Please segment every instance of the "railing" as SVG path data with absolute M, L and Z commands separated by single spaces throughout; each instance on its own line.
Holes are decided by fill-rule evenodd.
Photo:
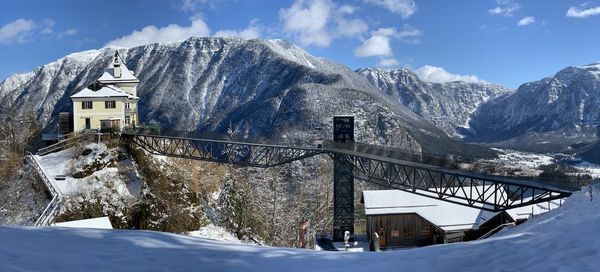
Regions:
M 476 240 L 480 240 L 485 239 L 491 236 L 499 231 L 505 227 L 510 226 L 515 226 L 515 223 L 513 222 L 509 223 L 502 224 L 496 227 L 480 237 Z
M 55 185 L 52 181 L 53 179 L 43 168 L 40 163 L 34 155 L 30 153 L 26 156 L 26 160 L 30 163 L 52 196 L 52 199 L 45 209 L 39 217 L 34 224 L 34 226 L 42 226 L 49 225 L 54 219 L 57 214 L 60 210 L 60 206 L 63 200 L 62 193 L 59 188 L 55 187 Z
M 36 154 L 42 156 L 51 153 L 66 149 L 67 148 L 72 146 L 76 143 L 82 140 L 91 138 L 97 132 L 93 131 L 84 131 L 83 133 L 78 135 L 70 134 L 66 135 L 66 136 L 70 135 L 70 137 L 66 137 L 66 139 L 57 143 L 48 146 L 43 148 L 39 149 Z

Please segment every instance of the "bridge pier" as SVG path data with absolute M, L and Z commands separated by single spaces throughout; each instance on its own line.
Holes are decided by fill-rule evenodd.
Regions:
M 333 241 L 344 241 L 344 235 L 345 231 L 349 231 L 352 236 L 354 235 L 354 175 L 352 170 L 354 167 L 352 161 L 348 160 L 347 156 L 339 154 L 333 154 L 334 171 L 333 198 Z M 335 116 L 333 120 L 334 122 L 334 142 L 341 143 L 354 143 L 354 116 Z

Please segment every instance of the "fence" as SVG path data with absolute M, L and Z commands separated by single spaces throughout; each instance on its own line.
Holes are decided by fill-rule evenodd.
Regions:
M 54 219 L 60 210 L 60 206 L 63 200 L 63 195 L 59 188 L 57 188 L 53 182 L 54 178 L 52 177 L 44 170 L 39 161 L 33 154 L 29 153 L 26 157 L 27 162 L 31 165 L 38 175 L 50 193 L 53 198 L 39 217 L 34 224 L 34 226 L 45 226 L 50 224 Z

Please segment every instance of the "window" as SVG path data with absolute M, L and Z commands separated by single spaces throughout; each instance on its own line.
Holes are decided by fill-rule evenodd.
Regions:
M 410 239 L 414 239 L 415 237 L 415 229 L 411 226 L 407 226 L 405 227 L 404 228 L 404 239 L 408 240 Z
M 422 225 L 421 230 L 421 236 L 423 237 L 427 237 L 431 235 L 431 225 L 427 224 L 423 224 L 425 225 Z
M 125 124 L 128 125 L 130 124 L 130 118 L 131 117 L 127 116 L 125 118 Z
M 91 129 L 91 118 L 85 118 L 85 129 Z
M 125 103 L 125 109 L 130 109 L 130 103 L 126 102 Z
M 82 109 L 92 109 L 93 106 L 92 101 L 82 101 Z
M 116 108 L 116 101 L 105 101 L 105 108 L 108 109 L 112 109 Z

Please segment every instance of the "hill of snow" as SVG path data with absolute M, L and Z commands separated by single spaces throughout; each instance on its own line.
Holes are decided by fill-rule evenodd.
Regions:
M 561 207 L 511 229 L 505 230 L 486 240 L 426 247 L 401 251 L 376 253 L 340 252 L 319 252 L 297 249 L 264 247 L 233 244 L 180 235 L 147 231 L 118 230 L 71 229 L 55 227 L 42 228 L 30 227 L 0 227 L 0 271 L 188 271 L 193 270 L 214 271 L 363 271 L 396 270 L 400 267 L 408 271 L 598 271 L 600 267 L 600 241 L 597 237 L 597 231 L 600 227 L 600 184 L 596 183 L 577 192 Z

